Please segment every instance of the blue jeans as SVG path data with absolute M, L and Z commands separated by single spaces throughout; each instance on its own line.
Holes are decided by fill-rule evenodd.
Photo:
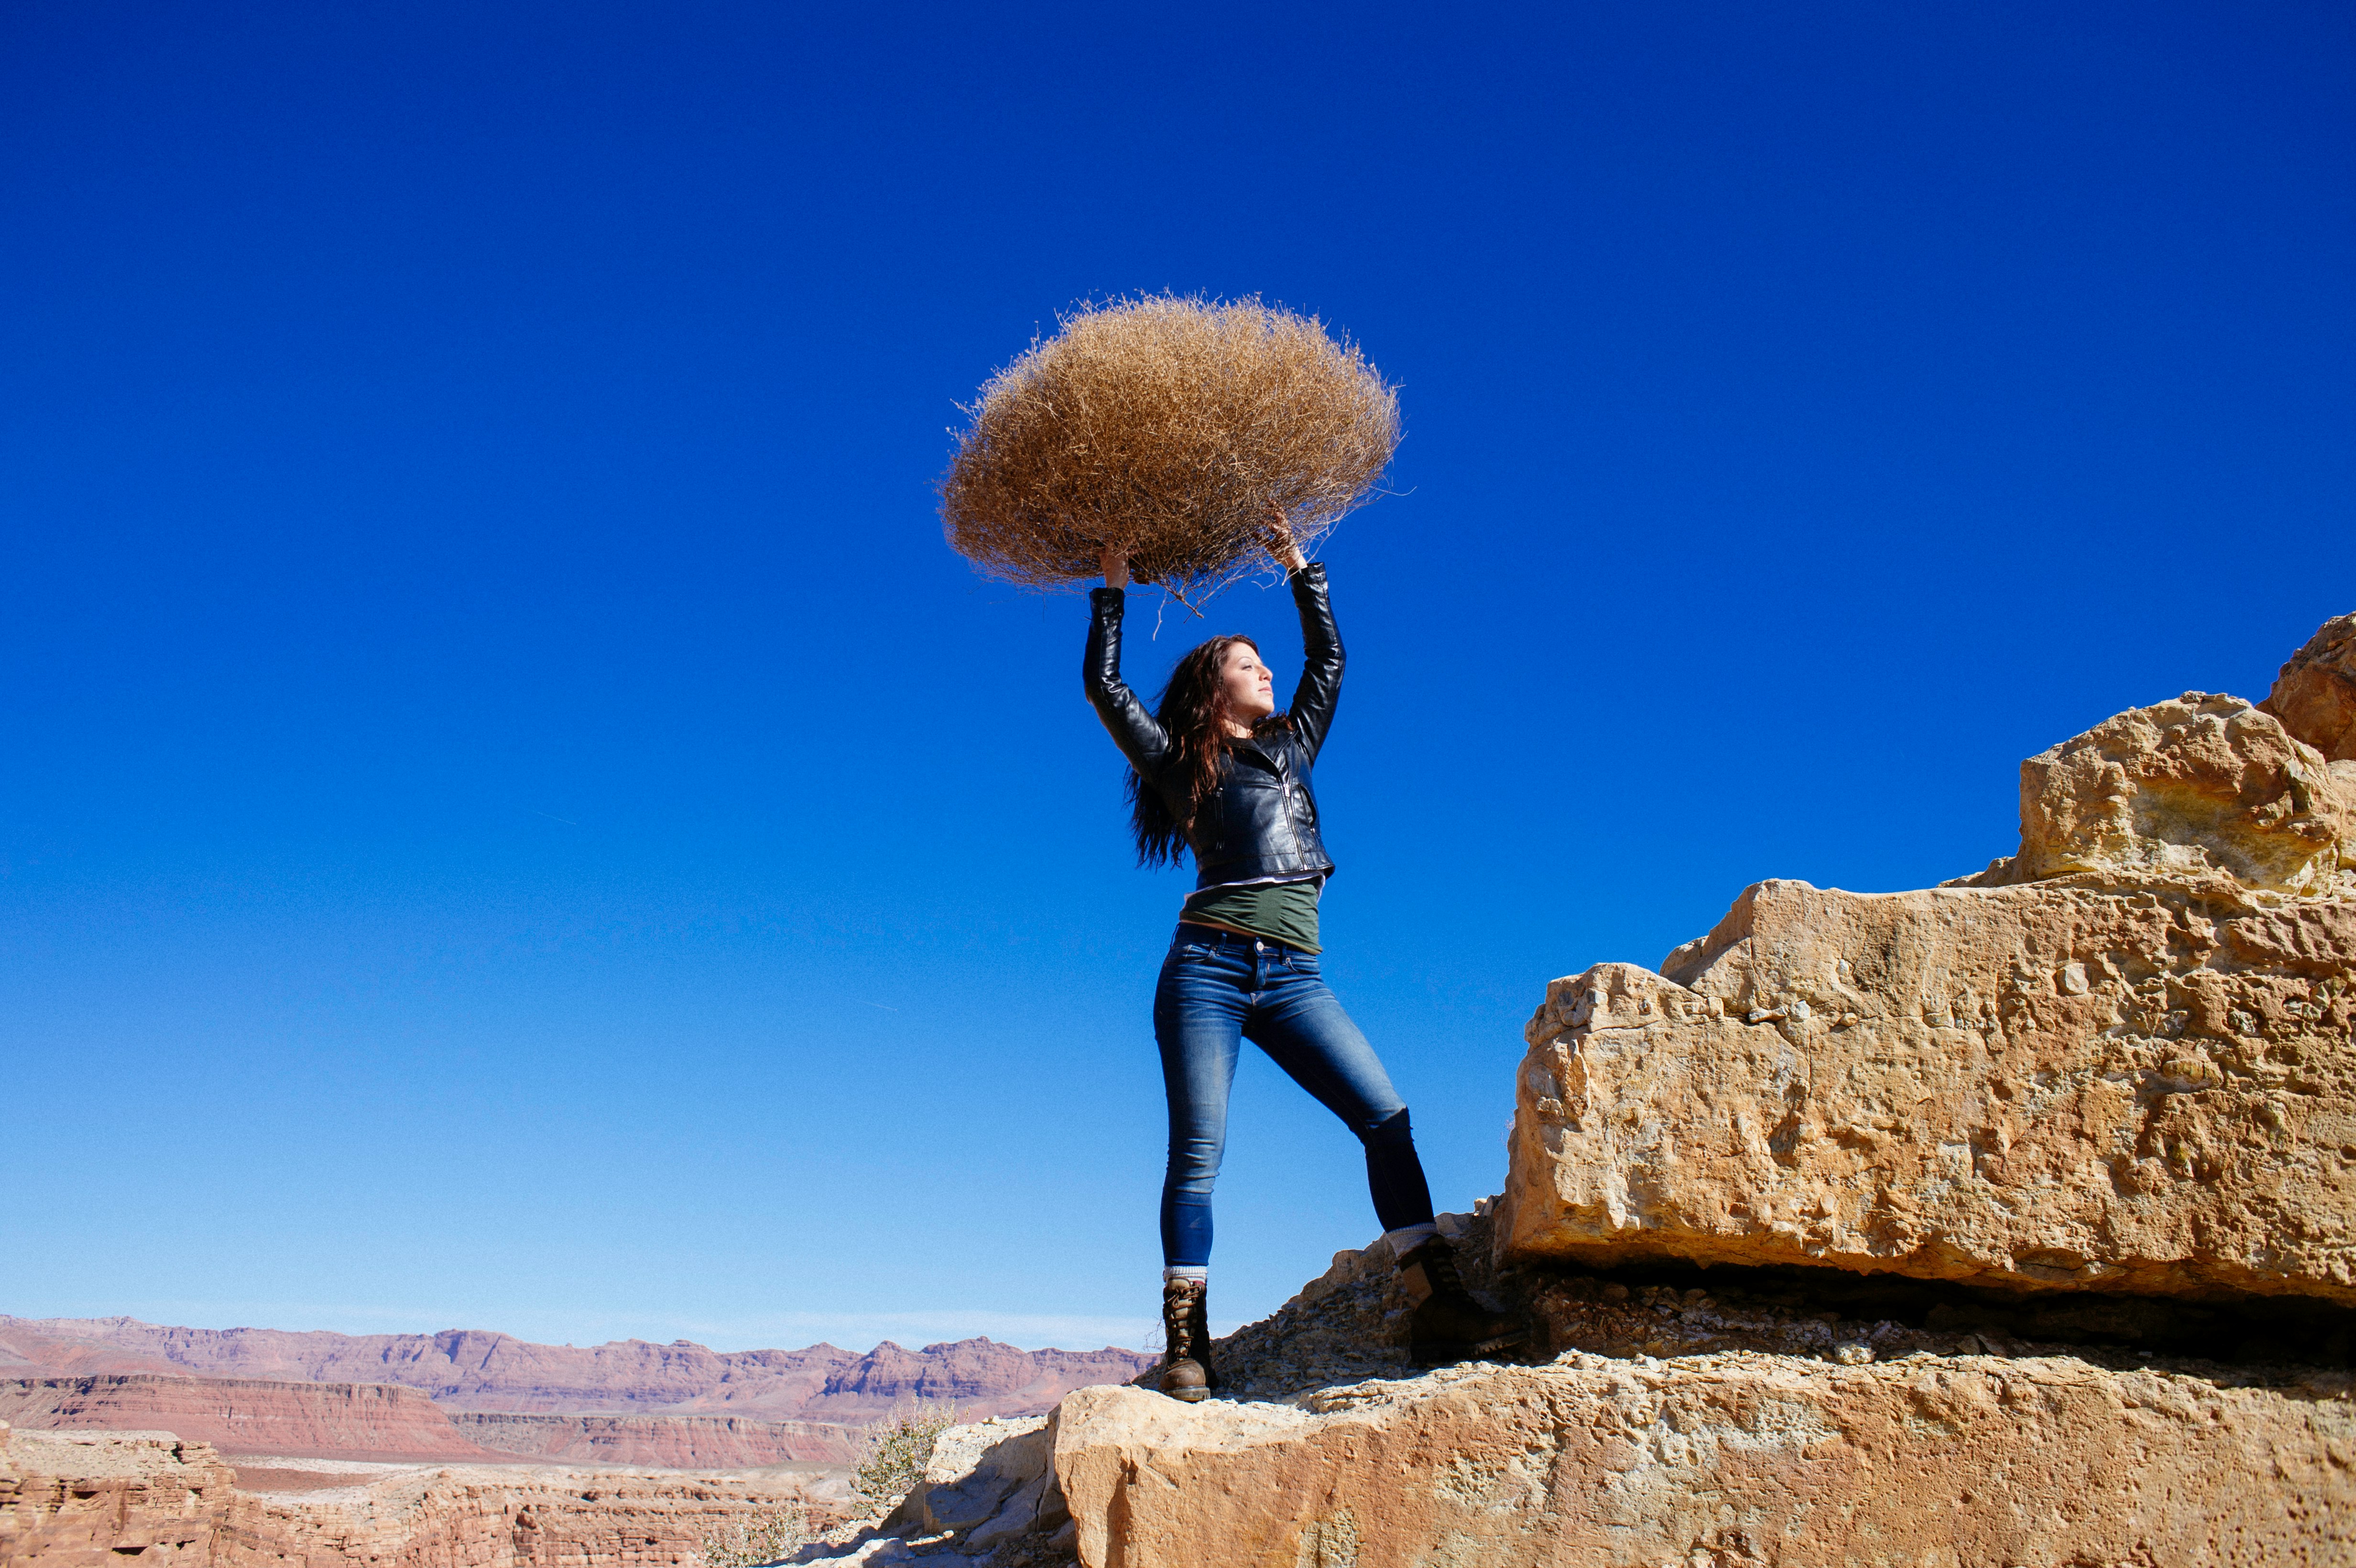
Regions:
M 1227 1107 L 1241 1039 L 1250 1039 L 1284 1072 L 1343 1120 L 1365 1147 L 1370 1189 L 1378 1219 L 1386 1231 L 1432 1221 L 1428 1184 L 1413 1144 L 1408 1114 L 1373 1050 L 1321 977 L 1318 957 L 1278 942 L 1181 923 L 1161 970 L 1152 1010 L 1169 1106 L 1169 1154 L 1160 1214 L 1165 1264 L 1207 1265 L 1213 1237 L 1211 1193 L 1224 1152 Z

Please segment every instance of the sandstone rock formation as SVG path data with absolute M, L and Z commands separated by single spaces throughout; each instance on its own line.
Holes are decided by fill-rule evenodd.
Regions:
M 403 1385 L 423 1392 L 447 1409 L 520 1413 L 655 1412 L 735 1414 L 768 1420 L 870 1421 L 914 1399 L 950 1401 L 972 1415 L 1037 1413 L 1075 1387 L 1129 1379 L 1151 1358 L 1130 1349 L 1026 1351 L 981 1338 L 909 1350 L 887 1341 L 864 1355 L 833 1347 L 722 1353 L 682 1340 L 665 1346 L 633 1340 L 581 1349 L 532 1344 L 498 1334 L 455 1330 L 432 1335 L 358 1336 L 260 1329 L 207 1330 L 152 1325 L 130 1318 L 27 1319 L 0 1316 L 0 1362 L 67 1371 L 145 1371 L 161 1367 L 202 1376 Z
M 334 1488 L 263 1496 L 237 1491 L 234 1473 L 209 1445 L 171 1437 L 14 1432 L 0 1424 L 0 1568 L 123 1568 L 153 1563 L 164 1568 L 700 1568 L 704 1534 L 757 1510 L 800 1505 L 805 1496 L 795 1482 L 743 1477 L 658 1477 L 554 1469 L 406 1467 Z
M 1613 963 L 1554 985 L 1529 1031 L 1502 1222 L 1507 1253 L 1520 1259 L 1670 1255 L 1712 1263 L 1813 1263 L 2025 1286 L 2159 1292 L 2274 1291 L 2356 1300 L 2356 906 L 2340 902 L 2264 909 L 2161 888 L 2134 896 L 2051 885 L 1863 896 L 1772 881 L 1750 890 L 1711 936 L 1674 954 L 1663 975 Z
M 1970 881 L 1978 885 L 2032 882 L 2083 872 L 2089 885 L 2138 888 L 2157 880 L 2234 897 L 2272 891 L 2311 897 L 2356 894 L 2356 770 L 2333 766 L 2319 750 L 2294 737 L 2276 716 L 2236 698 L 2191 691 L 2176 699 L 2124 712 L 2021 764 L 2020 852 Z
M 1658 973 L 1611 963 L 1554 984 L 1527 1032 L 1500 1238 L 1508 1259 L 1675 1257 L 1707 1263 L 1821 1264 L 2015 1287 L 2158 1294 L 2279 1293 L 2356 1305 L 2356 779 L 2247 703 L 2198 694 L 2124 714 L 2023 764 L 2021 853 L 1962 883 L 1917 892 L 1864 896 L 1775 880 L 1748 890 L 1713 933 L 1672 953 Z
M 2356 613 L 2331 619 L 2283 667 L 2263 708 L 2281 720 L 2288 732 L 2333 762 L 2356 762 Z
M 382 1384 L 285 1382 L 138 1373 L 0 1381 L 0 1418 L 20 1428 L 53 1430 L 168 1431 L 184 1439 L 236 1454 L 334 1456 L 353 1459 L 494 1461 L 501 1457 L 460 1432 L 434 1403 L 412 1390 Z
M 1014 1568 L 1018 1565 L 1443 1564 L 1455 1568 L 1638 1564 L 2110 1564 L 2329 1563 L 2356 1551 L 2356 1386 L 2345 1371 L 2285 1365 L 2243 1368 L 2014 1338 L 1954 1286 L 1870 1282 L 1841 1271 L 1710 1270 L 1711 1293 L 1565 1271 L 1491 1273 L 1478 1262 L 1487 1221 L 1451 1216 L 1478 1287 L 1524 1291 L 1550 1352 L 1581 1343 L 1537 1367 L 1471 1366 L 1410 1375 L 1397 1340 L 1405 1303 L 1383 1243 L 1344 1255 L 1272 1318 L 1221 1340 L 1215 1355 L 1233 1398 L 1187 1407 L 1141 1389 L 1098 1388 L 1071 1394 L 1044 1423 L 990 1424 L 945 1433 L 918 1493 L 881 1525 L 841 1532 L 793 1560 L 843 1567 Z M 1817 1309 L 1844 1288 L 1876 1310 L 1912 1292 L 1911 1324 Z M 1372 1361 L 1390 1374 L 1349 1377 L 1348 1365 Z M 1034 1473 L 1044 1438 L 1053 1472 Z M 2160 1314 L 2207 1309 L 2154 1302 Z
M 1937 1360 L 1851 1366 L 1785 1357 L 1735 1355 L 1636 1364 L 1575 1354 L 1541 1368 L 1468 1367 L 1408 1381 L 1329 1389 L 1295 1404 L 1182 1404 L 1134 1388 L 1085 1390 L 1064 1402 L 1056 1418 L 1055 1468 L 1078 1530 L 1079 1558 L 1093 1568 L 1197 1568 L 1203 1564 L 1608 1564 L 2099 1563 L 2330 1563 L 2355 1554 L 2356 1413 L 2344 1375 L 2287 1389 L 2232 1387 L 2203 1378 L 2106 1371 L 2075 1360 Z
M 148 1568 L 211 1568 L 216 1542 L 233 1499 L 233 1473 L 206 1444 L 183 1444 L 168 1436 L 83 1442 L 33 1438 L 0 1424 L 0 1568 L 123 1568 L 131 1561 Z

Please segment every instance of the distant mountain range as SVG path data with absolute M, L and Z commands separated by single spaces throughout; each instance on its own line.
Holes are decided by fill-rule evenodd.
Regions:
M 967 1419 L 1043 1412 L 1075 1387 L 1129 1381 L 1155 1358 L 1127 1349 L 1026 1351 L 981 1338 L 910 1350 L 887 1341 L 863 1356 L 825 1343 L 801 1349 L 722 1353 L 683 1340 L 662 1346 L 634 1339 L 580 1349 L 535 1344 L 489 1331 L 369 1336 L 245 1328 L 215 1330 L 154 1325 L 127 1317 L 27 1319 L 0 1315 L 0 1417 L 24 1426 L 169 1430 L 238 1452 L 467 1457 L 493 1450 L 541 1457 L 686 1467 L 744 1466 L 830 1457 L 848 1441 L 847 1430 L 917 1400 L 952 1403 Z M 602 1419 L 483 1421 L 458 1413 Z M 388 1384 L 426 1396 L 404 1400 L 380 1389 Z

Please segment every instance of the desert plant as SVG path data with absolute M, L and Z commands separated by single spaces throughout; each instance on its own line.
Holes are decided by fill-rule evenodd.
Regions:
M 1105 545 L 1125 548 L 1133 577 L 1194 602 L 1265 563 L 1270 506 L 1305 547 L 1374 491 L 1400 436 L 1397 396 L 1355 345 L 1330 335 L 1318 320 L 1260 304 L 1158 295 L 1080 308 L 983 386 L 938 492 L 948 539 L 987 574 L 1026 586 L 1049 587 L 1095 577 Z
M 874 1514 L 889 1512 L 922 1480 L 939 1434 L 956 1422 L 956 1408 L 952 1403 L 918 1401 L 868 1428 L 865 1456 L 854 1472 L 851 1487 Z
M 815 1539 L 809 1515 L 798 1506 L 787 1505 L 759 1509 L 703 1533 L 701 1541 L 703 1568 L 751 1568 L 755 1565 L 776 1563 Z

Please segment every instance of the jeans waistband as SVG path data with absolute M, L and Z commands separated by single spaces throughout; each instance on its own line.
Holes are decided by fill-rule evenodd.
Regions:
M 1242 951 L 1262 950 L 1308 955 L 1307 950 L 1271 937 L 1257 937 L 1228 930 L 1184 922 L 1177 923 L 1173 943 L 1194 943 L 1233 947 Z

